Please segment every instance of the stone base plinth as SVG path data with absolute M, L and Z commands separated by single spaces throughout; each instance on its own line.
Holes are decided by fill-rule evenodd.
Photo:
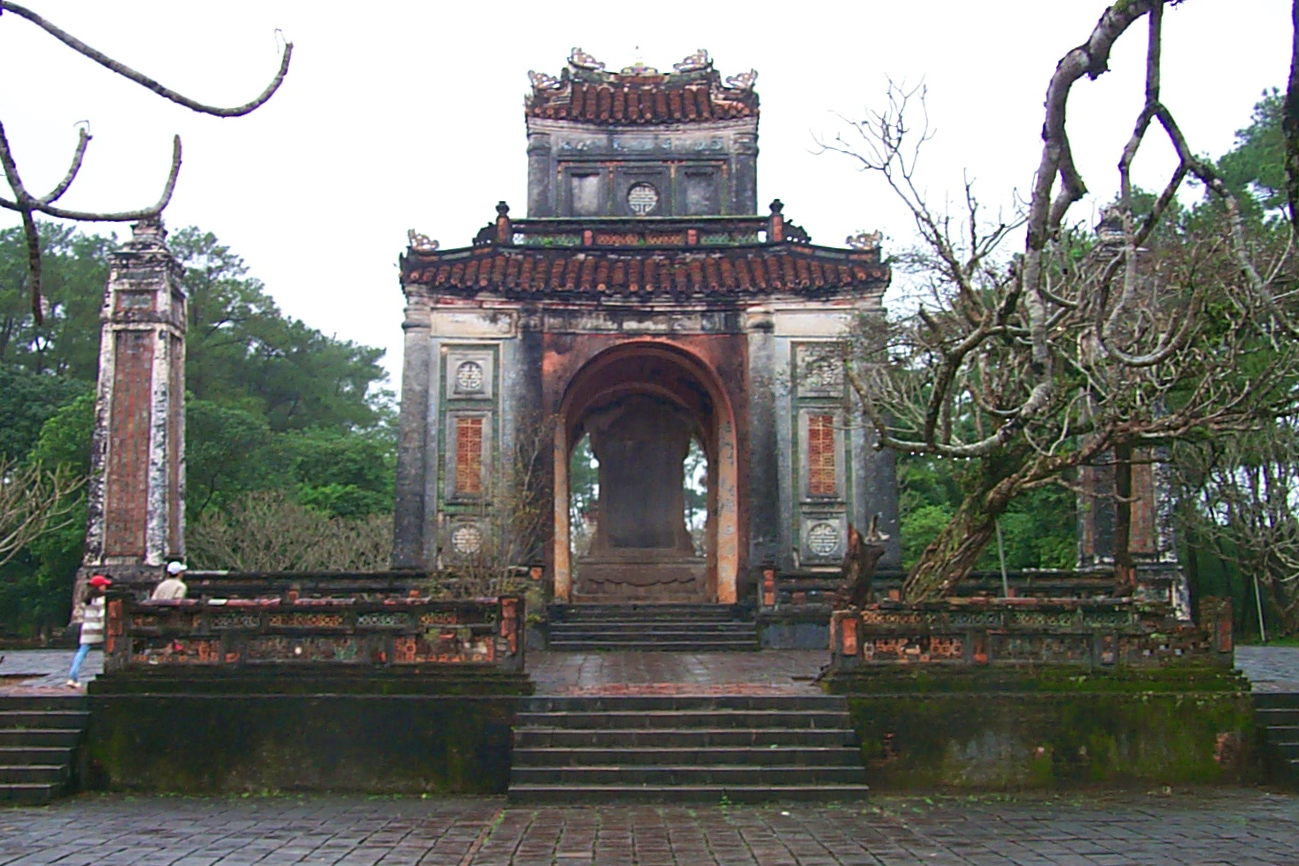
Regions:
M 579 602 L 707 602 L 706 561 L 699 557 L 676 556 L 669 558 L 639 553 L 588 557 L 579 561 L 573 600 Z

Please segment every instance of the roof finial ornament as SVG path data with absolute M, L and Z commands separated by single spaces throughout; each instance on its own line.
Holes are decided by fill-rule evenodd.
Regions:
M 528 76 L 534 90 L 561 90 L 564 86 L 562 81 L 556 77 L 543 72 L 540 73 L 529 69 Z
M 569 64 L 576 68 L 593 71 L 597 71 L 604 70 L 605 64 L 586 52 L 582 48 L 574 46 L 571 50 L 568 60 Z
M 700 48 L 694 53 L 682 59 L 680 62 L 673 64 L 673 68 L 676 72 L 681 73 L 691 72 L 705 70 L 711 67 L 712 62 L 706 49 Z
M 726 86 L 731 88 L 745 90 L 752 90 L 758 76 L 757 70 L 751 69 L 750 71 L 727 76 L 725 79 Z
M 869 233 L 862 231 L 854 235 L 848 236 L 845 241 L 848 246 L 854 250 L 867 251 L 878 251 L 883 237 L 882 232 L 877 230 Z
M 413 229 L 408 229 L 408 238 L 409 246 L 414 252 L 427 253 L 438 250 L 439 242 L 431 239 L 426 235 L 418 233 Z

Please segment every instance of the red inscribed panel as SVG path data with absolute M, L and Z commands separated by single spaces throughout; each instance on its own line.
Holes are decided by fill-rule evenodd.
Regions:
M 836 473 L 834 419 L 831 414 L 808 416 L 808 444 L 807 448 L 808 468 L 808 494 L 813 495 L 832 496 L 837 492 Z
M 108 556 L 140 556 L 145 555 L 151 394 L 154 334 L 129 331 L 116 334 L 113 389 L 111 399 L 105 488 L 104 551 Z
M 456 422 L 456 443 L 455 490 L 457 494 L 480 494 L 482 489 L 483 418 L 459 418 Z

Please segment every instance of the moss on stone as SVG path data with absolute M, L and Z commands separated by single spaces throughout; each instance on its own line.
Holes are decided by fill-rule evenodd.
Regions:
M 848 701 L 871 783 L 884 788 L 935 787 L 1014 789 L 1097 783 L 1110 785 L 1239 782 L 1255 778 L 1253 712 L 1247 695 L 1221 692 L 1092 692 L 1088 693 L 956 693 L 849 696 Z M 1224 751 L 1224 740 L 1238 745 Z

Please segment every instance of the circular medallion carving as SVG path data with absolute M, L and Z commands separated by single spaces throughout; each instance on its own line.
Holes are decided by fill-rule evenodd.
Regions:
M 465 361 L 458 366 L 455 374 L 456 390 L 462 393 L 474 393 L 483 391 L 484 379 L 484 371 L 482 365 L 473 361 Z
M 833 555 L 839 550 L 840 542 L 838 528 L 829 522 L 822 522 L 813 525 L 808 531 L 807 538 L 807 544 L 810 551 L 816 555 L 824 557 Z
M 452 548 L 459 554 L 470 555 L 480 552 L 483 542 L 483 536 L 479 526 L 472 524 L 463 524 L 454 530 L 451 537 Z
M 657 209 L 659 201 L 659 192 L 651 183 L 639 182 L 632 185 L 627 192 L 627 204 L 632 213 L 638 216 L 645 216 L 651 214 Z

